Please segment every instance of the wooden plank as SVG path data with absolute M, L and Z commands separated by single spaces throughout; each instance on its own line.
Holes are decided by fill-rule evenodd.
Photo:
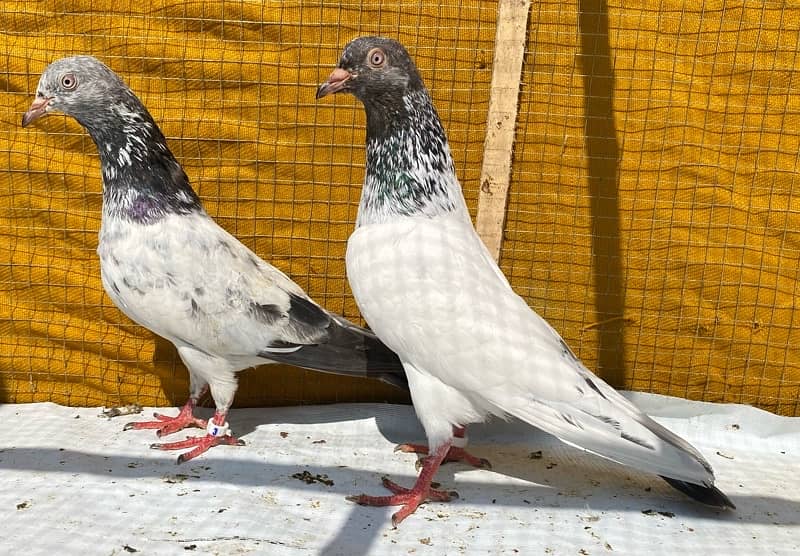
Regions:
M 479 197 L 476 229 L 492 255 L 498 260 L 501 248 L 506 211 L 521 78 L 522 61 L 526 44 L 526 36 L 531 0 L 499 0 L 492 79 Z

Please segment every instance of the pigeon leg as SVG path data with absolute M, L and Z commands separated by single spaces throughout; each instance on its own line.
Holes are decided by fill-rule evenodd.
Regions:
M 459 427 L 453 426 L 453 442 L 442 463 L 458 462 L 460 461 L 477 468 L 487 469 L 491 469 L 491 464 L 487 459 L 474 456 L 466 450 L 467 440 L 465 427 Z M 395 451 L 401 451 L 407 453 L 428 454 L 428 446 L 420 444 L 401 444 L 395 447 Z
M 208 421 L 194 417 L 193 413 L 198 401 L 207 390 L 205 387 L 199 395 L 190 397 L 182 408 L 177 416 L 172 417 L 157 413 L 154 413 L 155 421 L 132 422 L 128 423 L 124 426 L 124 430 L 139 429 L 157 429 L 156 433 L 159 438 L 166 435 L 174 433 L 188 427 L 195 427 L 205 429 Z
M 229 427 L 226 421 L 226 412 L 217 411 L 212 419 L 209 420 L 206 428 L 208 433 L 204 436 L 194 437 L 187 437 L 186 440 L 167 443 L 159 443 L 151 444 L 151 449 L 168 450 L 176 450 L 188 448 L 192 448 L 191 450 L 180 455 L 177 460 L 178 464 L 182 463 L 194 458 L 210 449 L 211 447 L 223 444 L 240 446 L 245 445 L 243 441 L 229 434 Z
M 416 510 L 419 505 L 428 500 L 433 501 L 447 502 L 458 497 L 457 492 L 440 490 L 431 488 L 432 479 L 448 453 L 450 446 L 450 441 L 437 449 L 433 455 L 427 457 L 423 460 L 421 472 L 413 488 L 409 489 L 398 485 L 386 477 L 383 478 L 383 486 L 394 494 L 386 496 L 369 496 L 364 494 L 353 496 L 348 496 L 347 499 L 360 505 L 373 506 L 386 506 L 399 505 L 403 506 L 392 517 L 392 523 L 395 527 Z

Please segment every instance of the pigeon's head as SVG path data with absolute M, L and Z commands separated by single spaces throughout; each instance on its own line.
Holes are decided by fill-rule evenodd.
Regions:
M 53 111 L 70 115 L 82 123 L 98 112 L 98 107 L 110 98 L 129 90 L 114 72 L 96 58 L 88 56 L 74 56 L 60 59 L 50 64 L 45 70 L 40 78 L 35 98 L 22 120 L 23 128 L 41 117 Z
M 320 85 L 316 95 L 317 99 L 337 92 L 349 92 L 365 103 L 374 101 L 384 105 L 390 105 L 394 102 L 401 102 L 406 93 L 423 88 L 423 83 L 411 58 L 405 48 L 395 40 L 378 37 L 362 37 L 353 40 L 345 47 L 338 65 L 326 82 Z

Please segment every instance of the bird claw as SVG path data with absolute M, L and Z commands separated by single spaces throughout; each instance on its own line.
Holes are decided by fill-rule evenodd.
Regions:
M 392 515 L 392 527 L 397 527 L 402 521 L 416 510 L 418 506 L 428 501 L 441 502 L 447 502 L 460 498 L 456 491 L 448 491 L 436 489 L 430 487 L 424 488 L 415 487 L 410 489 L 393 482 L 387 477 L 382 477 L 382 483 L 385 488 L 392 492 L 392 495 L 384 496 L 372 496 L 364 494 L 347 496 L 347 500 L 363 506 L 392 506 L 399 505 L 403 507 Z
M 187 437 L 185 440 L 167 443 L 155 443 L 150 445 L 150 449 L 165 450 L 176 450 L 188 448 L 192 448 L 191 450 L 178 456 L 176 464 L 180 464 L 190 460 L 204 453 L 212 447 L 219 445 L 244 446 L 247 444 L 242 440 L 230 435 L 220 436 L 209 435 L 194 437 Z
M 189 427 L 206 428 L 207 421 L 193 416 L 191 409 L 184 406 L 178 415 L 173 417 L 157 413 L 153 413 L 154 421 L 130 422 L 124 425 L 123 430 L 133 430 L 156 429 L 156 434 L 159 438 L 179 431 Z
M 167 422 L 174 419 L 177 419 L 181 416 L 171 417 L 154 412 L 153 416 L 157 421 L 129 422 L 124 425 L 123 430 L 144 429 L 161 428 Z
M 461 462 L 465 463 L 479 469 L 493 469 L 489 460 L 485 458 L 479 458 L 469 453 L 466 449 L 458 447 L 451 446 L 442 463 Z M 394 447 L 394 452 L 414 453 L 427 456 L 428 454 L 428 447 L 420 444 L 401 444 Z M 417 460 L 415 464 L 416 471 L 419 471 L 424 464 L 426 456 Z
M 423 499 L 426 501 L 449 502 L 460 497 L 456 491 L 447 491 L 430 487 L 427 490 L 427 496 Z M 411 496 L 415 494 L 415 489 L 400 486 L 387 477 L 382 477 L 382 485 L 396 495 L 401 496 Z

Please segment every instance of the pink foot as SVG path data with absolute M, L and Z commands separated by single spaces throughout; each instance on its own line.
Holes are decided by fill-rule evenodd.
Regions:
M 186 440 L 167 443 L 159 443 L 151 444 L 150 448 L 162 450 L 178 450 L 188 448 L 194 449 L 180 455 L 177 459 L 178 464 L 183 463 L 196 457 L 204 453 L 211 448 L 218 445 L 232 445 L 241 446 L 245 445 L 244 441 L 230 435 L 220 436 L 215 436 L 208 434 L 204 436 L 194 437 L 187 437 Z
M 178 415 L 174 417 L 167 416 L 158 413 L 154 413 L 155 421 L 133 422 L 128 423 L 124 426 L 124 430 L 157 429 L 156 433 L 159 438 L 163 436 L 177 432 L 185 428 L 194 427 L 205 429 L 207 425 L 207 421 L 193 416 L 193 412 L 195 405 L 194 400 L 190 399 L 181 409 Z
M 459 462 L 463 462 L 474 467 L 484 469 L 492 469 L 491 463 L 487 459 L 474 456 L 465 449 L 467 440 L 466 439 L 464 427 L 453 427 L 453 442 L 442 463 Z M 401 451 L 405 453 L 413 453 L 427 455 L 429 452 L 427 445 L 405 443 L 395 447 L 395 451 Z M 416 463 L 418 470 L 424 458 Z
M 413 488 L 409 489 L 398 485 L 384 476 L 382 485 L 394 494 L 387 496 L 369 496 L 364 494 L 347 497 L 347 500 L 366 506 L 387 506 L 398 505 L 403 506 L 392 517 L 392 523 L 395 528 L 407 517 L 416 511 L 418 506 L 426 501 L 432 501 L 447 502 L 458 497 L 457 492 L 439 490 L 431 487 L 431 481 L 450 448 L 449 442 L 436 450 L 435 454 L 424 459 L 422 465 L 422 470 Z
M 178 464 L 185 462 L 198 456 L 213 447 L 219 445 L 232 445 L 243 446 L 245 442 L 229 434 L 229 429 L 226 419 L 226 413 L 217 411 L 212 419 L 209 420 L 206 427 L 208 434 L 204 436 L 192 437 L 187 437 L 185 440 L 167 443 L 159 443 L 151 444 L 151 449 L 168 450 L 177 450 L 191 448 L 191 450 L 179 456 L 177 460 Z
M 445 457 L 442 463 L 463 462 L 477 468 L 488 469 L 492 468 L 491 464 L 487 459 L 474 456 L 462 448 L 455 447 L 451 447 Z M 402 444 L 395 447 L 395 451 L 400 451 L 406 453 L 412 453 L 428 455 L 428 447 L 420 444 Z M 418 460 L 417 468 L 422 464 L 418 462 L 424 461 L 424 457 L 422 460 Z

